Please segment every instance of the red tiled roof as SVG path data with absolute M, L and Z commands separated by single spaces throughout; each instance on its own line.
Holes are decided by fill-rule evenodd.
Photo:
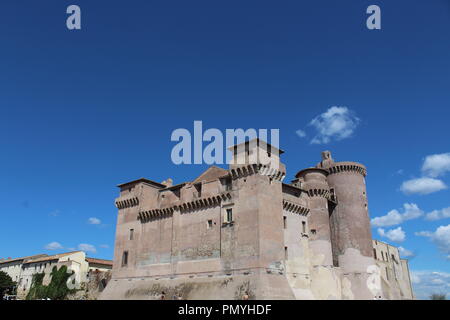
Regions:
M 73 251 L 71 252 L 70 252 L 59 254 L 48 256 L 43 257 L 35 259 L 32 259 L 25 262 L 26 264 L 40 262 L 52 260 L 56 260 L 62 257 L 72 254 L 80 252 L 83 252 L 81 251 Z
M 35 258 L 39 258 L 49 256 L 46 254 L 37 254 L 39 255 L 35 255 L 29 256 L 16 258 L 10 259 L 0 260 L 0 264 L 12 262 L 16 261 L 25 260 L 29 260 Z
M 228 174 L 228 171 L 222 168 L 215 166 L 210 166 L 207 170 L 203 172 L 200 176 L 195 179 L 192 183 L 193 184 L 203 181 L 210 181 L 215 180 Z
M 99 264 L 112 266 L 113 264 L 112 260 L 99 259 L 95 258 L 86 258 L 86 261 L 90 264 Z

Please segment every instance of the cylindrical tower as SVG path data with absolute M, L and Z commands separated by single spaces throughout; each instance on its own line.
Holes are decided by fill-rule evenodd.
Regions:
M 326 151 L 322 153 L 323 160 L 317 166 L 328 171 L 327 179 L 330 190 L 334 197 L 336 205 L 330 216 L 330 222 L 334 264 L 339 266 L 342 270 L 346 278 L 351 282 L 352 289 L 359 299 L 372 299 L 374 294 L 369 289 L 367 285 L 367 278 L 369 274 L 370 266 L 376 265 L 373 256 L 373 249 L 365 181 L 366 169 L 364 165 L 354 162 L 334 162 L 331 156 L 330 152 Z
M 297 173 L 296 178 L 305 181 L 302 184 L 302 188 L 307 191 L 309 198 L 310 213 L 308 217 L 309 233 L 309 245 L 314 257 L 312 260 L 314 266 L 322 266 L 331 267 L 333 262 L 329 214 L 328 203 L 328 199 L 330 195 L 330 191 L 327 181 L 328 172 L 326 170 L 317 168 L 308 168 Z

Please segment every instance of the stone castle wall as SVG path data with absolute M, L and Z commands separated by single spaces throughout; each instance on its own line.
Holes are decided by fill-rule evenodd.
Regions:
M 174 186 L 161 184 L 143 178 L 120 186 L 122 192 L 116 202 L 119 209 L 112 279 L 101 296 L 102 299 L 158 299 L 163 295 L 167 298 L 179 296 L 185 299 L 240 299 L 246 291 L 254 299 L 373 299 L 399 297 L 391 294 L 400 285 L 384 288 L 378 265 L 374 259 L 365 183 L 366 169 L 360 164 L 344 162 L 334 163 L 329 153 L 324 153 L 322 162 L 316 167 L 300 171 L 292 184 L 281 183 L 286 173 L 281 161 L 272 167 L 257 163 L 232 164 L 229 170 L 211 167 L 194 181 Z M 257 146 L 252 150 L 241 150 L 250 154 L 266 152 Z M 250 159 L 242 154 L 235 154 L 235 158 Z M 400 298 L 413 298 L 406 293 Z

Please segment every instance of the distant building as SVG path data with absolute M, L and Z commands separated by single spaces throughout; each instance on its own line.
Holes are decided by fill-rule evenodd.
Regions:
M 110 260 L 87 258 L 83 251 L 75 251 L 60 254 L 52 255 L 43 254 L 26 257 L 0 261 L 0 271 L 7 272 L 17 284 L 17 296 L 24 300 L 30 289 L 33 277 L 36 273 L 44 273 L 43 284 L 48 285 L 51 280 L 51 273 L 54 267 L 58 269 L 65 265 L 69 271 L 74 271 L 74 276 L 81 284 L 89 281 L 90 274 L 93 272 L 105 272 L 112 269 L 112 261 Z
M 2 271 L 8 274 L 12 279 L 14 281 L 18 283 L 20 280 L 22 272 L 22 267 L 23 263 L 29 260 L 39 258 L 44 256 L 48 256 L 45 254 L 38 254 L 40 255 L 36 255 L 18 258 L 10 259 L 6 259 L 0 260 L 0 271 Z
M 396 248 L 372 240 L 365 181 L 366 169 L 364 165 L 354 162 L 335 162 L 328 151 L 322 152 L 322 160 L 316 166 L 299 171 L 291 183 L 282 183 L 287 171 L 279 159 L 283 151 L 257 139 L 230 148 L 233 158 L 228 170 L 212 166 L 192 181 L 173 185 L 171 178 L 162 183 L 142 178 L 119 185 L 121 195 L 115 201 L 118 211 L 112 279 L 99 298 L 106 299 L 159 299 L 163 291 L 166 297 L 180 296 L 184 299 L 280 299 L 413 299 L 407 261 L 400 259 Z M 388 252 L 388 261 L 380 261 L 381 252 Z
M 408 264 L 408 260 L 400 258 L 400 254 L 398 248 L 383 242 L 377 240 L 373 240 L 374 256 L 376 263 L 380 267 L 382 290 L 383 288 L 384 296 L 388 299 L 410 299 L 414 297 L 413 290 L 411 284 L 410 273 Z

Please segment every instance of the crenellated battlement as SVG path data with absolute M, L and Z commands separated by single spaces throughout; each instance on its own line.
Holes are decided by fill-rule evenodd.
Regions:
M 208 208 L 218 206 L 224 201 L 232 199 L 232 193 L 226 192 L 215 196 L 207 197 L 188 202 L 183 203 L 160 209 L 156 208 L 147 210 L 143 210 L 138 213 L 138 218 L 142 223 L 150 221 L 151 219 L 164 217 L 171 216 L 176 209 L 182 213 L 192 212 L 199 210 L 203 208 Z
M 333 174 L 343 173 L 348 172 L 355 172 L 360 174 L 366 177 L 367 173 L 367 171 L 364 165 L 354 162 L 337 162 L 327 169 L 330 175 Z
M 274 180 L 279 181 L 283 181 L 286 175 L 285 172 L 267 165 L 259 164 L 250 164 L 242 166 L 229 169 L 232 178 L 237 179 L 248 176 L 256 174 L 264 175 L 269 177 Z
M 115 204 L 118 209 L 122 209 L 132 207 L 139 205 L 139 198 L 137 197 L 123 198 L 121 197 L 116 199 Z
M 289 212 L 291 212 L 302 215 L 302 216 L 306 216 L 309 214 L 310 210 L 309 208 L 303 206 L 292 202 L 287 200 L 283 200 L 283 209 Z

